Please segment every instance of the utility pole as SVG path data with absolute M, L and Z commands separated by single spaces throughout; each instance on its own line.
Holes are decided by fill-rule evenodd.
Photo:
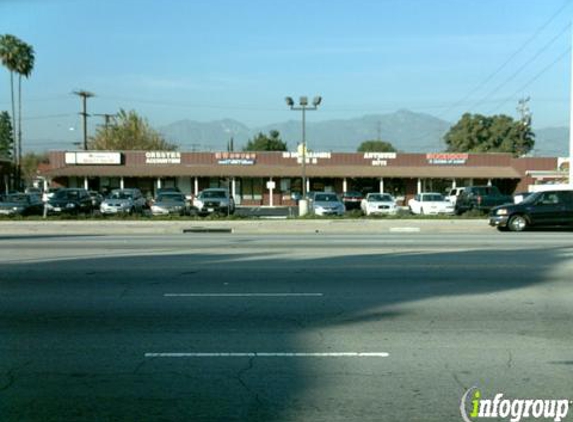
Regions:
M 96 94 L 83 90 L 78 91 L 74 91 L 74 94 L 82 98 L 82 112 L 78 113 L 83 117 L 83 142 L 84 150 L 88 150 L 87 143 L 87 118 L 89 115 L 87 112 L 87 98 L 93 97 Z
M 101 114 L 94 114 L 94 116 L 103 117 L 105 122 L 104 125 L 105 129 L 107 130 L 109 127 L 111 120 L 116 118 L 117 114 L 111 114 L 103 113 Z
M 530 97 L 525 97 L 527 98 L 522 98 L 518 101 L 518 105 L 517 110 L 520 115 L 520 122 L 523 126 L 520 133 L 520 137 L 521 143 L 520 148 L 523 148 L 524 141 L 524 137 L 526 133 L 530 127 L 532 118 L 531 113 L 529 106 Z M 520 151 L 520 155 L 522 155 L 524 151 Z

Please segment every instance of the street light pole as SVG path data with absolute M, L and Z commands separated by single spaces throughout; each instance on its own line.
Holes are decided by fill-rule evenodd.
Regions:
M 296 111 L 302 111 L 302 199 L 298 202 L 304 201 L 302 205 L 306 204 L 307 187 L 306 168 L 306 112 L 308 110 L 312 111 L 317 109 L 323 98 L 319 96 L 313 97 L 312 106 L 308 106 L 308 98 L 305 96 L 301 96 L 299 100 L 299 106 L 294 106 L 294 100 L 290 97 L 286 97 L 286 102 L 290 109 Z M 307 213 L 303 213 L 301 207 L 301 216 Z

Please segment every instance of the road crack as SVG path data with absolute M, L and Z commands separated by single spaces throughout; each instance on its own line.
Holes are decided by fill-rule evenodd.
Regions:
M 240 369 L 237 373 L 236 378 L 239 383 L 243 388 L 246 391 L 253 396 L 258 406 L 262 406 L 263 404 L 262 400 L 260 399 L 259 394 L 254 391 L 249 387 L 247 383 L 243 378 L 246 373 L 253 369 L 254 365 L 254 361 L 256 357 L 255 355 L 249 357 L 248 363 L 246 367 Z

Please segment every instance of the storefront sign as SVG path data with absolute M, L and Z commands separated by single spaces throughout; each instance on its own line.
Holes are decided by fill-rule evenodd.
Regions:
M 387 160 L 391 159 L 395 159 L 397 155 L 395 152 L 365 152 L 364 155 L 364 159 L 368 160 L 372 160 L 371 165 L 374 166 L 387 166 L 388 162 Z
M 466 164 L 469 156 L 467 153 L 429 153 L 425 155 L 429 164 L 440 165 L 457 165 Z
M 146 160 L 146 164 L 181 164 L 181 153 L 172 151 L 150 151 L 145 153 Z
M 331 159 L 331 152 L 306 152 L 305 157 L 307 164 L 317 164 L 319 159 Z M 299 152 L 283 152 L 283 158 L 288 158 L 296 159 L 299 164 L 303 163 L 302 162 L 302 147 Z
M 65 164 L 72 165 L 122 165 L 122 153 L 118 152 L 101 152 L 80 151 L 76 152 L 65 152 Z
M 215 158 L 219 165 L 254 165 L 256 161 L 256 153 L 245 153 L 225 152 L 220 153 L 215 153 Z

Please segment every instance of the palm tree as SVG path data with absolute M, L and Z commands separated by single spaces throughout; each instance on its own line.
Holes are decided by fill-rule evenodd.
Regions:
M 19 51 L 17 61 L 16 71 L 19 77 L 18 82 L 18 104 L 19 108 L 18 115 L 18 180 L 20 180 L 21 174 L 22 150 L 22 76 L 28 78 L 33 70 L 35 57 L 33 47 L 25 42 L 21 42 L 19 46 Z
M 9 34 L 0 36 L 0 60 L 2 61 L 2 65 L 6 67 L 10 73 L 11 94 L 12 116 L 12 127 L 16 130 L 16 120 L 14 90 L 14 76 L 18 63 L 19 45 L 20 47 L 21 42 L 18 38 Z M 13 159 L 17 160 L 17 143 L 15 142 L 13 147 L 14 149 Z

